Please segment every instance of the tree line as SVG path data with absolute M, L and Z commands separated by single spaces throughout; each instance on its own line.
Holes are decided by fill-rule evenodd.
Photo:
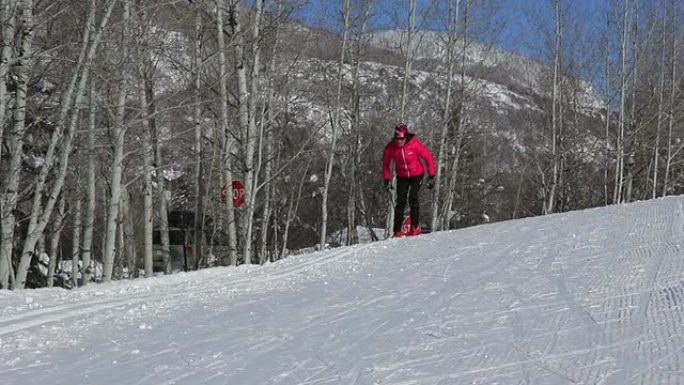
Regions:
M 407 0 L 391 13 L 377 0 L 328 0 L 325 29 L 303 25 L 291 18 L 307 3 L 289 0 L 56 0 L 0 0 L 2 47 L 0 59 L 0 288 L 13 289 L 59 285 L 68 287 L 175 271 L 174 263 L 182 254 L 185 270 L 220 265 L 261 264 L 285 257 L 295 249 L 357 243 L 360 236 L 383 237 L 378 229 L 392 222 L 391 201 L 381 187 L 380 156 L 396 121 L 407 122 L 433 150 L 437 163 L 436 189 L 422 192 L 429 231 L 435 231 L 676 194 L 682 192 L 681 58 L 681 5 L 674 1 L 607 0 L 599 15 L 590 16 L 569 1 L 546 0 L 542 18 L 527 10 L 537 59 L 523 58 L 496 48 L 509 27 L 503 15 L 512 5 L 502 0 L 435 0 L 422 4 Z M 384 48 L 374 43 L 389 17 L 397 38 Z M 426 46 L 433 46 L 438 54 L 423 55 Z M 505 109 L 493 101 L 513 99 Z

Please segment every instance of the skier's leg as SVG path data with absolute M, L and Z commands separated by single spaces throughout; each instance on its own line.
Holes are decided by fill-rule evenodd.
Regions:
M 408 191 L 409 193 L 410 178 L 401 178 L 397 177 L 397 193 L 394 219 L 393 230 L 395 233 L 401 230 L 404 218 L 404 211 L 406 206 Z
M 410 190 L 408 200 L 409 200 L 411 223 L 411 227 L 420 227 L 420 211 L 419 192 L 422 184 L 423 176 L 421 175 L 410 179 Z

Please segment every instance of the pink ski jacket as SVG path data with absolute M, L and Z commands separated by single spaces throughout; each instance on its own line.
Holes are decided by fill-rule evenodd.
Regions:
M 432 153 L 415 137 L 415 134 L 408 134 L 406 141 L 403 147 L 396 144 L 394 140 L 390 141 L 386 146 L 383 153 L 383 160 L 382 164 L 383 176 L 385 180 L 391 179 L 390 164 L 393 160 L 395 164 L 396 173 L 398 177 L 413 177 L 418 176 L 424 173 L 424 168 L 420 158 L 426 162 L 429 176 L 435 176 L 436 171 Z

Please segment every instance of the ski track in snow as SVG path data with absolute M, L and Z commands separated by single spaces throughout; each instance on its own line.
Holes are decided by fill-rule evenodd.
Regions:
M 680 196 L 658 200 L 513 221 L 296 256 L 262 267 L 221 268 L 130 283 L 114 283 L 70 291 L 50 290 L 1 294 L 0 301 L 14 306 L 0 311 L 0 383 L 7 384 L 45 383 L 130 384 L 510 384 L 684 384 L 684 210 Z
M 104 300 L 94 300 L 47 307 L 4 317 L 0 319 L 0 336 L 30 328 L 56 322 L 120 307 L 126 305 L 130 306 L 155 300 L 159 293 L 151 293 L 113 301 L 110 296 Z M 352 253 L 357 253 L 372 245 L 368 244 L 349 249 L 339 249 L 329 254 L 296 264 L 292 264 L 263 276 L 242 278 L 234 281 L 224 282 L 222 286 L 208 285 L 190 289 L 182 288 L 164 292 L 165 300 L 176 298 L 191 297 L 214 292 L 221 289 L 236 292 L 248 289 L 253 286 L 264 285 L 301 273 L 312 267 L 319 268 L 323 265 L 334 262 Z M 124 297 L 129 293 L 124 293 Z

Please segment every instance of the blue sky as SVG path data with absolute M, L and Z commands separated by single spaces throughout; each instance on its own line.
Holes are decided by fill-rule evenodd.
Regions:
M 554 30 L 553 0 L 472 0 L 473 21 L 490 20 L 489 35 L 484 34 L 483 38 L 501 48 L 515 52 L 544 61 L 549 51 L 545 46 L 545 36 L 549 36 Z M 566 49 L 579 49 L 583 47 L 572 47 L 579 37 L 596 41 L 604 37 L 607 17 L 611 14 L 615 17 L 615 7 L 622 7 L 625 1 L 632 7 L 636 0 L 561 0 L 562 10 L 572 22 L 566 28 Z M 291 0 L 299 6 L 294 16 L 311 25 L 333 30 L 340 29 L 340 10 L 344 0 Z M 409 0 L 374 0 L 371 21 L 374 28 L 381 29 L 392 29 L 403 28 L 406 24 Z M 424 15 L 418 17 L 418 22 L 422 27 L 430 29 L 440 29 L 443 24 L 434 20 L 446 12 L 435 12 L 434 6 L 429 16 L 424 13 L 435 0 L 417 0 L 418 13 Z M 638 0 L 642 14 L 641 22 L 645 23 L 647 11 L 657 6 L 658 0 Z M 496 13 L 484 15 L 483 3 L 491 4 Z M 493 33 L 495 21 L 501 26 L 498 33 Z M 365 2 L 365 0 L 352 0 L 352 2 Z M 447 0 L 437 0 L 443 4 Z
M 543 49 L 542 29 L 553 28 L 553 12 L 551 0 L 494 0 L 489 3 L 497 3 L 495 19 L 501 23 L 502 27 L 496 38 L 496 43 L 499 47 L 541 59 L 539 51 Z M 339 10 L 341 6 L 342 0 L 309 0 L 301 2 L 302 6 L 295 13 L 296 17 L 312 25 L 332 29 L 339 28 Z M 376 0 L 373 7 L 372 24 L 379 29 L 401 28 L 405 23 L 408 6 L 408 0 Z M 562 0 L 562 5 L 567 11 L 586 17 L 587 23 L 587 28 L 595 28 L 604 24 L 605 11 L 609 6 L 610 0 Z M 419 21 L 425 28 L 439 29 L 440 25 L 426 16 L 419 17 Z M 418 13 L 427 9 L 433 1 L 427 0 L 418 0 Z M 473 1 L 473 11 L 482 13 L 480 1 Z
M 551 62 L 555 20 L 552 0 L 472 0 L 472 22 L 479 25 L 471 30 L 471 37 L 486 43 L 491 43 L 499 48 L 517 53 L 547 63 Z M 564 50 L 566 57 L 575 60 L 573 72 L 578 76 L 601 87 L 603 72 L 601 61 L 601 46 L 605 45 L 607 19 L 618 17 L 622 5 L 627 1 L 630 7 L 634 4 L 635 0 L 561 0 L 561 8 L 566 20 L 564 35 Z M 343 0 L 296 0 L 301 6 L 293 15 L 308 24 L 332 30 L 341 30 L 340 11 Z M 374 0 L 371 19 L 372 27 L 376 29 L 400 29 L 406 26 L 409 0 Z M 428 29 L 441 29 L 444 23 L 439 21 L 439 17 L 444 17 L 445 11 L 429 7 L 435 1 L 427 0 L 417 0 L 418 22 L 420 27 Z M 639 0 L 641 19 L 641 24 L 645 23 L 647 10 L 657 6 L 657 0 Z M 614 23 L 611 27 L 610 37 L 614 43 L 609 52 L 615 57 L 618 25 Z M 483 3 L 489 3 L 493 12 L 483 7 Z M 473 31 L 478 28 L 477 36 L 473 36 Z M 361 2 L 366 0 L 352 0 L 352 2 Z M 447 0 L 438 0 L 443 4 Z

